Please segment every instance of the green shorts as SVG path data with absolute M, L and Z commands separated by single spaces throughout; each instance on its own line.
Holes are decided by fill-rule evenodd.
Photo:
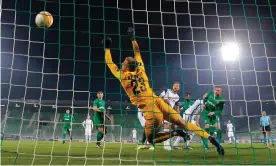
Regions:
M 69 124 L 64 124 L 63 129 L 65 131 L 71 131 L 71 125 Z
M 93 122 L 96 129 L 103 128 L 104 127 L 104 123 L 103 120 L 95 119 L 94 118 L 94 122 Z
M 212 125 L 217 124 L 215 123 L 219 123 L 219 117 L 217 116 L 212 116 L 204 115 L 204 120 L 205 124 Z

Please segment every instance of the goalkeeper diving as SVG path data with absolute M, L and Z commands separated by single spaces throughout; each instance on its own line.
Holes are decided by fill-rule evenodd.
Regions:
M 224 150 L 217 140 L 198 126 L 194 124 L 187 122 L 171 107 L 161 98 L 156 95 L 151 88 L 149 84 L 149 80 L 146 74 L 144 64 L 142 60 L 139 47 L 137 42 L 136 42 L 133 28 L 128 28 L 128 34 L 132 42 L 135 57 L 127 57 L 122 64 L 121 69 L 117 67 L 117 65 L 113 63 L 111 54 L 110 50 L 111 38 L 106 37 L 105 42 L 105 60 L 107 65 L 111 71 L 114 76 L 120 81 L 123 88 L 130 99 L 131 103 L 139 108 L 144 114 L 146 122 L 145 127 L 145 132 L 148 142 L 155 146 L 156 143 L 160 143 L 174 136 L 179 136 L 186 137 L 186 135 L 183 131 L 179 130 L 174 130 L 172 133 L 168 132 L 159 132 L 162 125 L 163 120 L 166 120 L 181 127 L 192 131 L 199 136 L 207 139 L 217 148 L 217 152 L 221 155 L 224 155 Z

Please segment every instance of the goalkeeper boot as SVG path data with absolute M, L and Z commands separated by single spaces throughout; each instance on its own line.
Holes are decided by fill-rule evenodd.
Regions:
M 218 154 L 223 156 L 225 152 L 224 153 L 224 149 L 214 137 L 210 136 L 209 135 L 208 140 L 217 148 L 217 152 L 220 153 Z
M 131 27 L 129 27 L 127 31 L 128 34 L 131 40 L 135 40 L 135 32 L 133 28 Z
M 108 36 L 106 36 L 105 40 L 106 41 L 102 40 L 102 43 L 105 44 L 105 48 L 109 48 L 111 43 L 112 43 L 112 39 Z

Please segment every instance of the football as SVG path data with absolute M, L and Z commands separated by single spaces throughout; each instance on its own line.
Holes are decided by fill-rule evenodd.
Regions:
M 36 25 L 41 28 L 45 27 L 46 28 L 52 27 L 51 26 L 53 23 L 53 17 L 50 13 L 46 11 L 43 11 L 38 14 L 37 15 L 35 19 Z

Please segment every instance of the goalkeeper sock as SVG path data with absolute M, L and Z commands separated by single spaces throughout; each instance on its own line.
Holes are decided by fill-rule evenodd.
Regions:
M 222 133 L 221 130 L 217 130 L 217 139 L 220 144 L 221 142 Z
M 146 139 L 146 135 L 144 130 L 142 140 L 142 144 L 145 144 Z
M 193 132 L 197 135 L 204 138 L 207 138 L 211 135 L 209 134 L 205 131 L 203 130 L 198 126 L 192 123 L 187 123 L 185 127 L 187 129 Z

